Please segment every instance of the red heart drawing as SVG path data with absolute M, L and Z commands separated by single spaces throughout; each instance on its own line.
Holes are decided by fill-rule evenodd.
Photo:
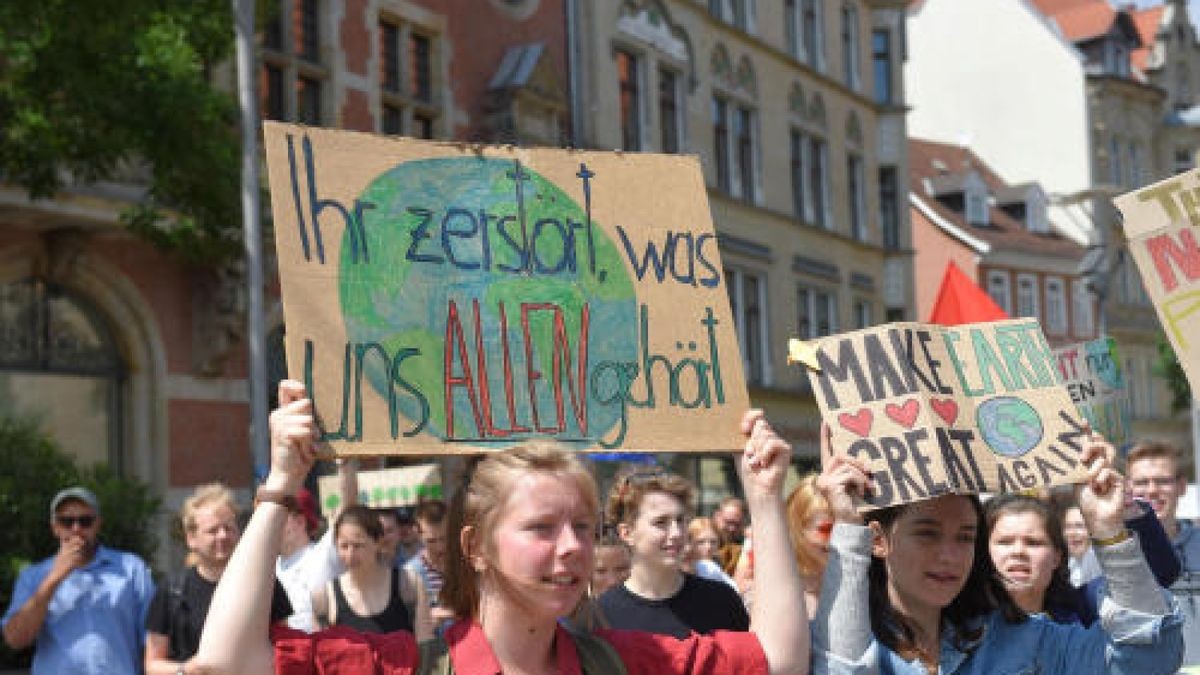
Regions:
M 892 420 L 906 428 L 911 429 L 919 412 L 919 402 L 915 399 L 910 399 L 902 405 L 892 404 L 885 405 L 885 413 Z
M 930 405 L 934 412 L 949 425 L 953 425 L 957 418 L 959 410 L 956 402 L 952 399 L 930 399 Z
M 865 437 L 869 434 L 873 420 L 873 415 L 870 409 L 864 408 L 855 414 L 843 413 L 838 416 L 838 420 L 842 427 L 857 434 L 861 437 Z

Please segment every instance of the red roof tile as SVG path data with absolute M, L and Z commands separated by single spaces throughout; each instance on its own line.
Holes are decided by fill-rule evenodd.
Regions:
M 1134 67 L 1144 72 L 1148 64 L 1150 51 L 1155 42 L 1156 35 L 1165 9 L 1165 4 L 1130 12 L 1141 41 L 1144 46 L 1136 49 L 1131 54 L 1131 60 Z
M 954 210 L 926 191 L 926 182 L 948 174 L 962 174 L 973 169 L 987 186 L 990 194 L 994 196 L 1010 187 L 1001 177 L 969 150 L 960 146 L 916 139 L 909 139 L 910 186 L 912 190 L 941 217 L 997 248 L 1025 251 L 1076 259 L 1083 255 L 1084 249 L 1074 242 L 1054 232 L 1043 234 L 1029 232 L 1025 225 L 994 205 L 989 205 L 989 225 L 982 227 L 968 224 L 964 214 Z
M 1075 5 L 1049 15 L 1058 25 L 1066 38 L 1074 42 L 1090 39 L 1104 34 L 1111 28 L 1116 17 L 1116 11 L 1104 0 L 1096 0 L 1085 3 Z

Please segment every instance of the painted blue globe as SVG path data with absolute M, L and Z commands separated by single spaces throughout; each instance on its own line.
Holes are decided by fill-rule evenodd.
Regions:
M 1002 396 L 989 399 L 978 406 L 976 415 L 977 423 L 984 441 L 994 453 L 1010 457 L 1022 456 L 1037 446 L 1041 440 L 1044 432 L 1040 417 L 1035 409 L 1027 402 L 1019 398 Z

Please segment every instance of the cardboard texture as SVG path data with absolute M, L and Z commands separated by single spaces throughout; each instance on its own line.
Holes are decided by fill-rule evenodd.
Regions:
M 443 499 L 442 482 L 439 466 L 435 464 L 421 465 L 357 472 L 358 492 L 357 503 L 373 508 L 412 506 L 424 499 Z M 318 477 L 318 488 L 321 512 L 326 519 L 331 519 L 342 505 L 342 499 L 339 490 L 339 478 L 336 474 Z
M 1076 456 L 1083 450 L 1086 428 L 1059 377 L 1055 358 L 1036 321 L 1021 319 L 949 327 L 918 323 L 896 323 L 819 339 L 815 346 L 815 368 L 808 367 L 809 378 L 823 417 L 832 430 L 832 448 L 868 463 L 878 489 L 861 505 L 866 509 L 921 500 L 948 493 L 1000 493 L 1082 481 L 1085 473 Z
M 340 455 L 473 453 L 500 449 L 536 437 L 577 450 L 726 451 L 743 447 L 738 424 L 749 400 L 703 178 L 696 157 L 472 146 L 267 123 L 264 130 L 284 312 L 289 373 L 307 384 L 323 428 L 324 451 Z
M 1123 225 L 1130 252 L 1193 391 L 1200 387 L 1200 243 L 1200 171 L 1194 170 L 1115 198 L 1114 203 L 1123 215 Z
M 1093 431 L 1100 433 L 1116 447 L 1129 440 L 1131 419 L 1131 402 L 1129 398 L 1116 341 L 1110 337 L 1102 337 L 1091 341 L 1071 345 L 1055 349 L 1054 353 L 1063 383 L 1081 416 L 1087 421 Z

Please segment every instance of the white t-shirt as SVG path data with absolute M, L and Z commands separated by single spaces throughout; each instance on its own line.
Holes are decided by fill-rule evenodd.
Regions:
M 313 589 L 323 588 L 325 584 L 340 575 L 344 570 L 338 558 L 333 544 L 331 531 L 327 531 L 318 542 L 310 543 L 287 557 L 281 556 L 277 559 L 276 576 L 286 591 L 293 608 L 293 615 L 286 621 L 290 627 L 308 632 L 314 632 L 317 628 L 311 600 Z

